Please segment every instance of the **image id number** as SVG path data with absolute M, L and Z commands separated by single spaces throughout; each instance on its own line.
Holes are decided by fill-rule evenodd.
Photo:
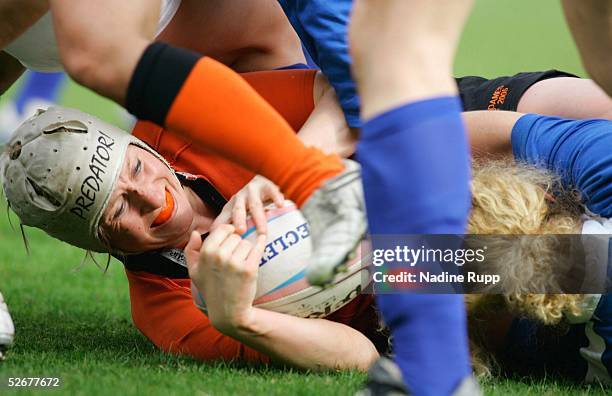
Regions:
M 8 387 L 60 387 L 60 377 L 8 377 Z

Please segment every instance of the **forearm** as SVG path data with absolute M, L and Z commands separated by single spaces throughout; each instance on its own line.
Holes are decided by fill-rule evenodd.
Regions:
M 612 2 L 598 0 L 562 0 L 563 7 L 568 24 L 578 47 L 585 68 L 589 74 L 608 94 L 612 96 L 612 76 L 609 72 L 612 68 Z
M 23 73 L 25 69 L 16 59 L 4 52 L 0 50 L 0 95 L 3 95 L 12 85 Z
M 512 150 L 511 137 L 512 129 L 517 120 L 523 115 L 519 113 L 502 111 L 474 111 L 472 112 L 464 112 L 462 115 L 468 131 L 469 140 L 473 157 L 477 159 L 496 158 L 507 158 L 512 156 Z
M 195 232 L 191 234 L 189 242 L 184 249 L 192 282 L 192 292 L 200 299 L 206 302 L 207 314 L 212 325 L 220 332 L 276 360 L 301 368 L 314 370 L 327 369 L 357 369 L 366 370 L 377 357 L 377 351 L 371 342 L 361 333 L 345 325 L 320 319 L 305 319 L 253 307 L 257 286 L 257 274 L 266 243 L 266 235 L 259 235 L 254 245 L 235 232 L 235 227 L 228 225 L 218 225 L 203 242 L 199 233 Z
M 337 369 L 357 369 L 365 372 L 379 356 L 372 342 L 360 332 L 345 325 L 323 319 L 304 319 L 261 309 L 253 308 L 252 314 L 249 321 L 241 326 L 220 331 L 263 353 L 278 361 L 304 369 L 314 370 Z
M 473 111 L 462 113 L 467 130 L 473 156 L 478 159 L 485 158 L 509 158 L 512 154 L 511 134 L 513 126 L 523 114 L 518 112 L 500 111 Z M 348 157 L 354 153 L 356 138 L 354 131 L 349 129 L 341 116 L 341 111 L 337 103 L 328 106 L 326 93 L 317 104 L 315 110 L 299 132 L 300 139 L 308 145 L 315 146 L 326 152 L 335 152 L 344 157 Z M 332 90 L 331 97 L 335 100 Z

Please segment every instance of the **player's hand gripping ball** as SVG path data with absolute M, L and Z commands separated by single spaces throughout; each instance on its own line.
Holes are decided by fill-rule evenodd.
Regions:
M 325 289 L 309 285 L 305 277 L 305 270 L 312 251 L 311 235 L 307 222 L 293 202 L 286 200 L 281 208 L 273 204 L 265 206 L 265 217 L 267 221 L 267 234 L 262 256 L 257 264 L 258 270 L 253 300 L 249 302 L 252 306 L 301 317 L 324 317 L 352 301 L 366 285 L 368 277 L 366 268 L 362 268 L 362 261 L 358 249 L 354 257 L 348 264 L 348 271 L 337 275 L 332 284 Z M 252 218 L 248 218 L 246 231 L 241 236 L 253 244 L 257 244 L 257 231 Z M 205 313 L 208 308 L 203 295 L 192 282 L 192 293 L 195 304 Z M 225 289 L 223 293 L 229 294 L 239 292 Z M 220 288 L 219 284 L 210 286 Z

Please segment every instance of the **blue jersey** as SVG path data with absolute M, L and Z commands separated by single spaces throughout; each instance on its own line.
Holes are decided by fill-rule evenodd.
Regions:
M 571 120 L 553 117 L 529 114 L 520 118 L 516 123 L 512 132 L 512 146 L 515 159 L 536 165 L 544 167 L 561 176 L 565 186 L 575 188 L 581 192 L 583 200 L 589 210 L 596 214 L 607 218 L 612 217 L 612 121 L 599 119 L 589 120 Z
M 515 158 L 534 165 L 542 166 L 560 175 L 565 186 L 579 190 L 588 209 L 594 213 L 606 217 L 612 217 L 612 120 L 571 120 L 530 114 L 519 118 L 512 131 L 512 147 Z M 530 375 L 542 371 L 581 380 L 612 383 L 612 295 L 590 296 L 593 303 L 584 320 L 570 326 L 569 330 L 562 334 L 527 319 L 515 319 L 508 334 L 507 349 L 502 359 L 511 368 Z M 608 250 L 608 268 L 610 269 L 610 250 Z
M 588 382 L 599 382 L 612 385 L 612 299 L 610 295 L 597 295 L 588 297 L 595 300 L 595 309 L 590 311 L 589 317 L 581 323 L 576 323 L 566 328 L 560 328 L 556 326 L 546 326 L 525 318 L 515 319 L 512 324 L 508 333 L 504 350 L 499 358 L 502 367 L 512 374 L 519 374 L 529 376 L 553 376 Z
M 278 0 L 295 30 L 298 34 L 309 57 L 319 66 L 334 88 L 344 112 L 348 125 L 355 128 L 360 127 L 359 114 L 360 106 L 355 84 L 350 73 L 351 60 L 348 49 L 348 24 L 352 7 L 352 0 Z

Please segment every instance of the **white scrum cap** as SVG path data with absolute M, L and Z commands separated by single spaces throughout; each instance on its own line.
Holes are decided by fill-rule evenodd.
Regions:
M 74 109 L 52 107 L 45 111 L 41 110 L 24 122 L 13 134 L 0 158 L 0 169 L 5 195 L 10 207 L 19 217 L 24 225 L 40 228 L 52 236 L 78 247 L 104 253 L 108 249 L 99 238 L 98 226 L 123 165 L 128 145 L 134 144 L 150 152 L 167 164 L 162 157 L 143 142 L 128 133 L 93 116 Z

